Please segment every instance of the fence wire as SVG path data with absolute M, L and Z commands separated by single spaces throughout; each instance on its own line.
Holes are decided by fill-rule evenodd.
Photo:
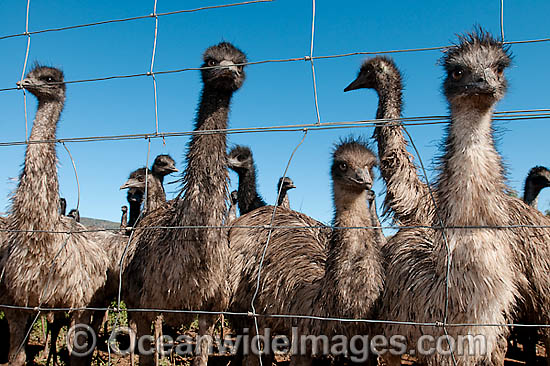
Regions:
M 135 232 L 142 230 L 226 229 L 233 228 L 266 229 L 268 233 L 257 271 L 257 278 L 249 312 L 210 311 L 198 309 L 191 310 L 173 309 L 133 308 L 124 310 L 132 312 L 181 313 L 204 315 L 220 314 L 253 318 L 256 331 L 259 335 L 258 318 L 281 318 L 383 324 L 442 327 L 446 337 L 448 327 L 503 327 L 550 328 L 549 324 L 470 324 L 466 323 L 458 324 L 448 323 L 449 291 L 449 277 L 452 258 L 445 231 L 449 229 L 496 229 L 507 230 L 521 228 L 539 228 L 550 229 L 550 225 L 458 226 L 445 226 L 442 218 L 421 156 L 407 127 L 445 124 L 449 122 L 449 116 L 422 116 L 405 118 L 349 121 L 321 122 L 317 92 L 317 87 L 314 61 L 361 55 L 372 55 L 443 50 L 452 46 L 442 46 L 335 54 L 314 56 L 315 23 L 316 1 L 312 0 L 311 36 L 308 56 L 282 59 L 272 59 L 248 62 L 239 65 L 254 65 L 274 63 L 303 61 L 310 62 L 312 74 L 312 86 L 316 116 L 316 123 L 291 123 L 280 125 L 200 131 L 159 132 L 158 99 L 156 76 L 208 69 L 213 67 L 189 67 L 172 70 L 155 71 L 155 61 L 160 17 L 209 10 L 272 2 L 275 0 L 258 0 L 157 13 L 157 0 L 153 0 L 153 13 L 127 18 L 114 19 L 62 27 L 29 31 L 30 0 L 26 2 L 25 32 L 0 36 L 0 40 L 26 36 L 27 43 L 20 81 L 24 79 L 27 67 L 32 35 L 148 19 L 154 19 L 154 33 L 150 66 L 147 72 L 135 74 L 108 76 L 68 81 L 63 84 L 95 82 L 146 76 L 151 77 L 154 99 L 155 132 L 121 135 L 59 138 L 53 140 L 29 141 L 26 92 L 21 86 L 1 88 L 0 92 L 22 89 L 25 115 L 25 141 L 0 142 L 0 147 L 47 143 L 60 143 L 65 147 L 73 165 L 78 189 L 78 202 L 80 202 L 80 186 L 75 162 L 65 143 L 74 142 L 117 141 L 139 139 L 147 139 L 146 173 L 149 165 L 151 139 L 160 138 L 190 136 L 196 134 L 233 134 L 271 132 L 303 132 L 302 138 L 290 155 L 283 174 L 285 178 L 296 152 L 305 140 L 309 131 L 385 126 L 402 126 L 415 152 L 434 207 L 439 225 L 429 226 L 422 225 L 412 226 L 388 225 L 347 227 L 321 226 L 274 226 L 277 208 L 274 204 L 270 225 L 165 226 L 133 227 L 119 263 L 120 270 Z M 442 321 L 432 322 L 398 321 L 387 319 L 363 319 L 313 316 L 305 314 L 275 314 L 257 313 L 255 307 L 265 258 L 273 231 L 277 229 L 299 229 L 312 228 L 339 230 L 390 229 L 405 229 L 420 228 L 441 230 L 447 253 L 444 315 Z M 115 327 L 120 321 L 122 294 L 122 269 L 119 276 L 116 307 L 84 307 L 78 308 L 42 307 L 44 299 L 40 296 L 40 304 L 35 307 L 8 305 L 0 305 L 0 309 L 17 309 L 37 312 L 32 323 L 36 322 L 40 315 L 47 312 L 110 311 L 115 313 Z M 550 119 L 550 108 L 498 111 L 492 119 L 497 122 Z M 66 245 L 72 234 L 80 233 L 110 231 L 117 232 L 121 230 L 100 228 L 66 231 L 42 230 L 18 230 L 1 228 L 0 232 L 53 233 L 68 234 L 67 239 L 55 255 L 42 296 L 46 292 L 52 277 L 52 272 L 57 258 Z M 500 32 L 502 43 L 510 45 L 550 42 L 550 38 L 505 41 L 504 26 L 504 1 L 500 0 Z M 138 220 L 147 212 L 148 175 L 146 174 L 144 204 Z M 282 192 L 282 184 L 277 193 L 277 202 Z M 452 362 L 458 364 L 451 348 Z M 112 360 L 109 348 L 109 365 Z M 30 328 L 24 339 L 30 335 Z M 263 360 L 259 357 L 260 366 Z
M 44 140 L 0 142 L 0 147 L 16 146 L 29 144 L 50 143 L 87 142 L 133 140 L 139 139 L 179 137 L 196 135 L 229 134 L 263 133 L 268 132 L 298 132 L 308 129 L 308 131 L 317 131 L 366 127 L 389 126 L 420 126 L 448 124 L 450 116 L 437 116 L 432 116 L 407 117 L 395 119 L 372 119 L 352 121 L 340 121 L 330 122 L 275 125 L 271 126 L 263 126 L 240 128 L 232 128 L 212 130 L 203 130 L 199 131 L 189 130 L 177 132 L 142 133 L 134 134 L 93 136 L 85 137 L 72 137 Z M 540 109 L 520 110 L 496 112 L 492 120 L 496 122 L 508 122 L 517 121 L 550 119 L 550 109 Z

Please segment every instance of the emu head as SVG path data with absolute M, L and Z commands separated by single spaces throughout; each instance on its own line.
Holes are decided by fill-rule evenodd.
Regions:
M 174 172 L 178 172 L 178 169 L 176 168 L 174 159 L 168 155 L 163 154 L 157 156 L 152 166 L 152 171 L 154 175 L 164 176 Z
M 249 171 L 253 169 L 253 157 L 250 148 L 245 146 L 238 145 L 229 152 L 227 159 L 228 159 L 228 167 L 233 170 L 239 174 Z
M 548 168 L 541 166 L 537 166 L 532 168 L 529 173 L 526 179 L 526 185 L 530 185 L 534 188 L 538 190 L 545 188 L 550 187 L 550 171 Z
M 145 191 L 146 179 L 146 174 L 152 174 L 145 168 L 139 168 L 130 174 L 129 178 L 119 189 L 134 189 L 143 192 Z M 147 177 L 147 179 L 151 180 L 151 177 Z
M 373 167 L 377 165 L 377 159 L 375 154 L 368 147 L 364 142 L 358 139 L 347 139 L 336 145 L 333 154 L 331 173 L 333 184 L 347 191 L 358 193 L 365 190 L 371 190 L 373 183 Z
M 291 178 L 287 177 L 281 177 L 278 182 L 277 185 L 277 191 L 278 193 L 280 189 L 282 193 L 283 194 L 289 190 L 292 189 L 296 188 Z M 281 187 L 282 185 L 282 189 Z
M 218 89 L 226 90 L 231 92 L 235 91 L 241 87 L 245 78 L 244 65 L 239 65 L 247 62 L 246 55 L 240 50 L 228 42 L 222 42 L 218 44 L 210 47 L 203 53 L 203 63 L 201 67 L 205 68 L 201 72 L 203 82 L 206 86 Z
M 481 110 L 490 108 L 504 96 L 507 88 L 507 83 L 504 73 L 505 69 L 511 64 L 511 56 L 508 48 L 481 29 L 459 37 L 459 43 L 447 50 L 442 62 L 446 72 L 446 76 L 443 86 L 444 92 L 451 105 L 458 105 L 462 103 Z
M 361 67 L 357 78 L 344 89 L 344 92 L 364 88 L 370 88 L 378 90 L 382 89 L 390 85 L 401 84 L 401 76 L 399 71 L 393 60 L 390 58 L 382 56 L 371 58 L 364 61 Z
M 17 83 L 18 86 L 27 90 L 41 101 L 53 100 L 58 101 L 64 101 L 66 88 L 64 82 L 64 76 L 62 71 L 56 68 L 44 66 L 36 65 L 26 76 L 23 80 Z

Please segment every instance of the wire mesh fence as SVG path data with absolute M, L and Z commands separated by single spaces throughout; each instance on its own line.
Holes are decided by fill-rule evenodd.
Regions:
M 193 130 L 170 132 L 162 131 L 159 126 L 158 88 L 156 76 L 211 69 L 217 67 L 190 67 L 168 70 L 156 70 L 156 58 L 159 24 L 163 17 L 230 7 L 253 6 L 260 3 L 273 3 L 275 0 L 258 0 L 157 13 L 157 0 L 153 0 L 151 14 L 30 31 L 29 18 L 31 11 L 31 0 L 26 2 L 25 32 L 0 36 L 0 42 L 7 39 L 26 37 L 27 41 L 20 81 L 24 79 L 27 70 L 32 36 L 40 34 L 69 31 L 80 28 L 99 27 L 107 24 L 154 20 L 153 40 L 149 68 L 146 72 L 63 81 L 65 84 L 101 82 L 116 79 L 129 79 L 143 77 L 151 77 L 154 105 L 154 132 L 139 132 L 121 135 L 80 136 L 41 140 L 28 140 L 27 91 L 21 86 L 0 88 L 0 98 L 5 93 L 20 90 L 23 94 L 26 138 L 18 141 L 0 141 L 0 147 L 40 144 L 63 144 L 72 162 L 79 191 L 77 199 L 80 203 L 80 188 L 77 171 L 77 164 L 65 143 L 134 140 L 146 139 L 148 144 L 145 166 L 149 166 L 151 139 L 165 139 L 197 135 L 270 133 L 275 132 L 302 132 L 302 137 L 289 156 L 282 176 L 285 177 L 300 147 L 312 132 L 327 130 L 343 130 L 361 127 L 402 126 L 410 143 L 416 151 L 424 180 L 428 188 L 432 187 L 421 156 L 414 144 L 413 138 L 406 128 L 410 126 L 425 126 L 449 123 L 449 115 L 432 115 L 391 119 L 380 119 L 345 121 L 324 121 L 319 110 L 315 62 L 359 55 L 378 55 L 443 50 L 448 49 L 451 45 L 375 51 L 364 51 L 327 55 L 316 55 L 314 45 L 315 36 L 316 2 L 312 0 L 311 27 L 309 55 L 289 58 L 259 60 L 242 63 L 235 66 L 247 66 L 304 61 L 311 64 L 312 92 L 316 120 L 312 122 L 291 122 L 267 126 L 258 126 L 197 131 Z M 445 313 L 440 321 L 434 322 L 399 321 L 390 319 L 360 319 L 292 314 L 266 314 L 256 311 L 255 302 L 264 275 L 262 271 L 265 257 L 269 247 L 273 231 L 279 229 L 299 229 L 312 228 L 336 230 L 410 229 L 415 228 L 440 230 L 443 234 L 448 257 L 451 258 L 451 250 L 444 233 L 450 229 L 490 229 L 507 230 L 521 228 L 550 229 L 550 225 L 523 225 L 487 226 L 483 225 L 469 226 L 448 226 L 440 216 L 438 226 L 419 225 L 415 226 L 395 225 L 367 226 L 283 226 L 274 224 L 278 206 L 274 204 L 270 223 L 266 225 L 247 225 L 187 226 L 183 225 L 165 226 L 136 226 L 131 229 L 124 252 L 125 256 L 136 232 L 151 230 L 184 230 L 188 229 L 225 230 L 231 228 L 267 230 L 267 241 L 263 244 L 263 250 L 257 270 L 256 285 L 249 312 L 213 311 L 193 309 L 127 308 L 128 312 L 180 313 L 185 314 L 208 315 L 219 314 L 252 318 L 255 323 L 256 333 L 259 334 L 258 318 L 284 318 L 329 321 L 387 324 L 440 327 L 447 333 L 447 327 L 503 327 L 525 327 L 548 328 L 548 324 L 464 324 L 448 323 L 447 318 L 449 303 L 445 304 Z M 90 310 L 95 311 L 113 311 L 119 314 L 121 310 L 122 292 L 122 268 L 124 257 L 120 259 L 120 277 L 116 307 L 97 307 L 75 308 L 33 306 L 19 306 L 11 304 L 0 304 L 0 309 L 17 309 L 37 312 L 33 324 L 42 313 Z M 550 118 L 550 108 L 496 111 L 492 120 L 496 122 L 512 121 L 516 122 Z M 30 230 L 20 230 L 0 227 L 0 232 L 22 232 L 68 234 L 65 245 L 72 234 L 108 231 L 117 232 L 121 229 L 85 228 L 81 230 L 57 231 L 36 229 Z M 504 26 L 504 2 L 500 1 L 500 38 L 504 44 L 513 45 L 550 42 L 550 38 L 528 39 L 505 41 Z M 450 260 L 447 260 L 446 298 L 448 302 Z M 438 216 L 437 202 L 430 190 L 431 200 Z M 146 173 L 145 188 L 145 200 L 147 200 L 148 182 Z M 280 187 L 277 194 L 277 202 L 281 194 Z M 64 249 L 62 245 L 58 254 Z

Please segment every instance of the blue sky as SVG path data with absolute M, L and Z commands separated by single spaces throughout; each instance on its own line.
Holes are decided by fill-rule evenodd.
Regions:
M 377 51 L 448 45 L 456 39 L 455 34 L 471 30 L 477 23 L 494 34 L 499 34 L 499 1 L 467 1 L 456 2 L 426 1 L 419 2 L 317 1 L 314 55 L 327 55 L 358 51 Z M 250 61 L 302 57 L 309 54 L 312 1 L 277 0 L 267 3 L 160 17 L 155 71 L 201 66 L 201 53 L 209 46 L 223 40 L 232 42 L 246 52 Z M 61 67 L 67 80 L 148 72 L 150 66 L 154 31 L 154 19 L 147 19 L 32 35 L 29 60 Z M 66 106 L 58 129 L 58 138 L 154 132 L 155 128 L 153 88 L 151 77 L 127 79 L 68 85 Z M 300 61 L 247 66 L 247 81 L 234 98 L 229 126 L 234 128 L 316 122 L 309 62 Z M 131 171 L 145 164 L 147 153 L 147 140 L 69 143 L 79 174 L 81 190 L 80 215 L 119 221 L 120 206 L 126 203 L 125 192 L 118 189 Z M 357 128 L 349 130 L 311 131 L 294 157 L 288 173 L 299 188 L 290 192 L 291 206 L 327 223 L 332 217 L 329 172 L 331 145 L 340 138 L 352 134 L 370 138 L 373 128 Z M 320 114 L 323 122 L 374 119 L 377 99 L 373 91 L 343 92 L 343 88 L 354 78 L 365 55 L 315 61 Z M 510 83 L 509 91 L 497 110 L 550 108 L 547 87 L 550 83 L 549 42 L 511 46 L 515 61 L 507 73 Z M 508 168 L 510 186 L 521 192 L 527 171 L 534 165 L 550 166 L 548 142 L 550 121 L 542 119 L 496 123 L 500 139 L 498 147 Z M 150 14 L 154 1 L 115 2 L 103 0 L 88 2 L 31 0 L 29 30 L 34 30 Z M 440 50 L 393 54 L 406 82 L 404 117 L 447 114 L 447 107 L 440 90 L 444 70 L 436 64 L 441 56 Z M 157 76 L 158 90 L 159 128 L 162 133 L 191 130 L 201 87 L 198 71 Z M 229 144 L 245 144 L 251 147 L 258 167 L 260 191 L 268 203 L 276 199 L 275 185 L 292 151 L 302 137 L 300 131 L 228 135 Z M 504 0 L 505 38 L 510 41 L 550 37 L 547 16 L 550 12 L 550 2 L 543 0 L 524 2 Z M 22 91 L 0 92 L 2 141 L 21 141 L 26 137 Z M 20 77 L 26 50 L 26 37 L 0 40 L 2 48 L 0 88 L 13 87 Z M 24 156 L 24 146 L 0 147 L 5 166 L 0 175 L 0 207 L 7 209 Z M 443 125 L 409 127 L 425 164 L 432 172 L 443 134 Z M 0 3 L 1 35 L 24 32 L 26 1 L 4 1 Z M 76 205 L 77 189 L 72 166 L 64 149 L 59 146 L 60 193 L 67 199 L 69 209 Z M 160 153 L 171 153 L 181 171 L 187 136 L 152 140 L 151 161 Z M 223 0 L 174 2 L 159 0 L 157 11 L 162 12 L 231 3 Z M 541 195 L 538 208 L 550 210 L 550 190 Z M 27 101 L 29 128 L 37 105 L 31 95 Z M 383 185 L 379 178 L 374 191 L 383 194 Z M 167 190 L 172 197 L 175 186 L 168 185 Z M 238 182 L 232 174 L 232 187 Z

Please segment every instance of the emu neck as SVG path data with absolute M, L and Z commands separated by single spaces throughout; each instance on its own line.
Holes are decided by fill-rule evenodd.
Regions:
M 407 144 L 403 135 L 403 127 L 396 122 L 384 122 L 381 126 L 376 127 L 374 135 L 377 140 L 381 174 L 386 184 L 386 194 L 384 202 L 385 212 L 391 211 L 395 220 L 404 225 L 412 225 L 425 224 L 429 220 L 431 204 L 426 202 L 428 194 L 426 185 L 419 179 L 412 155 L 407 150 Z M 379 99 L 377 118 L 388 119 L 400 119 L 402 104 L 402 86 L 399 80 L 382 80 L 376 89 Z
M 288 195 L 286 190 L 282 190 L 278 200 L 278 206 L 280 206 L 286 208 L 290 208 L 290 205 Z
M 129 208 L 130 212 L 129 217 L 128 226 L 132 227 L 136 225 L 135 224 L 139 216 L 141 208 L 141 202 L 131 202 L 129 203 L 130 207 Z
M 375 239 L 375 231 L 366 229 L 334 229 L 330 242 L 323 283 L 320 289 L 322 299 L 328 303 L 328 314 L 339 314 L 345 316 L 367 316 L 370 312 L 375 299 L 379 296 L 382 286 L 382 273 L 380 251 Z M 335 216 L 333 224 L 337 227 L 358 227 L 371 225 L 366 191 L 356 192 L 349 192 L 335 184 L 334 189 Z
M 376 116 L 377 119 L 396 119 L 400 118 L 402 106 L 402 93 L 401 91 L 402 87 L 400 83 L 396 81 L 390 80 L 385 85 L 376 89 L 379 97 L 379 101 Z
M 340 294 L 351 294 L 358 289 L 346 288 L 350 282 L 345 280 L 361 275 L 357 272 L 358 268 L 353 264 L 362 260 L 367 255 L 367 247 L 373 245 L 372 234 L 369 230 L 361 229 L 335 229 L 330 242 L 326 273 L 338 284 Z M 334 226 L 339 227 L 359 227 L 371 225 L 366 191 L 349 193 L 337 185 L 334 186 L 334 199 L 335 209 Z
M 525 185 L 523 201 L 530 206 L 535 209 L 539 208 L 538 207 L 538 196 L 543 187 L 537 186 L 536 186 L 529 181 L 527 181 Z
M 55 143 L 31 143 L 27 145 L 23 170 L 20 176 L 19 184 L 13 199 L 13 213 L 18 224 L 18 228 L 24 230 L 38 229 L 43 230 L 52 230 L 57 222 L 59 217 L 58 205 L 59 199 L 59 189 L 58 185 L 56 148 Z M 56 138 L 57 123 L 63 108 L 63 101 L 55 101 L 50 100 L 39 102 L 38 108 L 30 136 L 30 141 L 52 140 Z M 37 242 L 50 234 L 43 233 L 32 236 Z
M 176 221 L 183 225 L 202 225 L 215 226 L 223 224 L 226 208 L 228 171 L 226 165 L 226 135 L 222 132 L 212 134 L 194 134 L 189 144 L 186 159 L 187 163 L 184 173 L 184 194 L 176 213 Z M 227 128 L 229 110 L 232 93 L 209 88 L 205 86 L 202 95 L 195 127 L 195 131 L 216 130 Z M 180 231 L 185 235 L 192 235 L 201 245 L 210 246 L 219 246 L 223 244 L 221 239 L 213 243 L 213 238 L 222 234 L 218 229 L 215 233 L 205 230 L 197 229 L 193 234 Z
M 447 225 L 497 225 L 502 224 L 507 216 L 506 209 L 501 203 L 505 188 L 501 159 L 494 146 L 491 117 L 493 112 L 492 108 L 480 110 L 471 105 L 462 103 L 459 107 L 451 106 L 451 123 L 446 142 L 446 152 L 443 158 L 441 174 L 439 180 L 438 192 L 441 199 L 441 207 Z
M 126 228 L 127 226 L 127 211 L 125 211 L 122 213 L 120 227 L 122 228 Z
M 334 198 L 335 212 L 334 225 L 337 226 L 351 227 L 370 226 L 371 221 L 367 199 L 367 191 L 363 190 L 359 192 L 350 192 L 341 186 L 334 184 Z M 338 250 L 345 248 L 355 251 L 365 249 L 365 244 L 360 242 L 360 239 L 366 231 L 364 230 L 343 230 L 345 233 L 337 239 L 340 240 L 333 241 L 332 245 L 339 247 Z
M 162 183 L 158 178 L 158 177 L 153 174 L 148 174 L 147 196 L 147 200 L 146 207 L 148 211 L 154 210 L 162 206 L 166 202 L 166 198 L 164 189 Z
M 257 208 L 265 206 L 266 204 L 262 198 L 257 192 L 256 179 L 256 171 L 254 166 L 250 169 L 245 169 L 239 173 L 239 182 L 237 196 L 240 214 L 243 215 Z

